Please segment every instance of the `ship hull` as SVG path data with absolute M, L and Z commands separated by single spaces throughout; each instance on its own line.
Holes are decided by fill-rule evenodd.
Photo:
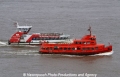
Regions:
M 50 51 L 52 52 L 48 51 L 48 52 L 39 51 L 40 54 L 60 54 L 73 55 L 85 55 L 83 56 L 88 55 L 97 55 L 98 54 L 109 53 L 110 55 L 114 52 L 111 50 L 109 51 L 101 51 L 89 52 L 54 52 Z
M 11 45 L 40 45 L 45 41 L 45 42 L 54 43 L 65 43 L 63 42 L 68 43 L 70 42 L 74 39 L 69 39 L 65 40 L 39 40 L 30 42 L 12 42 L 8 41 L 8 44 Z

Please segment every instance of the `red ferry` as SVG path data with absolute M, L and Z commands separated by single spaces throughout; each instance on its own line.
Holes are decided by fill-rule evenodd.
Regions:
M 89 27 L 90 34 L 86 35 L 83 37 L 81 38 L 83 39 L 74 39 L 72 43 L 48 43 L 46 42 L 41 44 L 39 52 L 43 54 L 62 54 L 77 55 L 92 55 L 106 53 L 112 53 L 112 46 L 110 43 L 109 46 L 105 46 L 104 44 L 97 44 L 96 40 L 96 36 L 91 34 L 91 27 Z
M 30 35 L 31 34 L 28 34 L 32 27 L 33 26 L 19 26 L 17 22 L 13 24 L 17 27 L 17 32 L 14 33 L 8 41 L 9 46 L 11 44 L 24 44 L 35 45 L 39 45 L 40 43 L 45 41 L 50 42 L 58 43 L 59 42 L 68 42 L 73 39 L 70 39 L 70 35 L 66 35 L 62 33 L 34 33 Z

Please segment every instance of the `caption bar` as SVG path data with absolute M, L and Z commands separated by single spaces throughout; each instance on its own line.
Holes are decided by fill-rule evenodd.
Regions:
M 65 73 L 48 73 L 38 74 L 24 73 L 23 72 L 23 77 L 97 77 L 97 74 L 91 74 L 85 73 L 79 74 Z

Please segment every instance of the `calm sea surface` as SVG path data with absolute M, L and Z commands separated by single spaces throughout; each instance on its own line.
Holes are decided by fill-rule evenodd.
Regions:
M 16 27 L 13 26 L 13 24 L 16 20 L 20 25 L 32 25 L 33 27 L 30 32 L 31 33 L 57 32 L 63 33 L 67 34 L 71 34 L 71 38 L 81 38 L 83 35 L 88 34 L 87 28 L 88 30 L 89 24 L 92 28 L 92 33 L 96 35 L 98 44 L 99 43 L 103 43 L 107 46 L 109 41 L 113 46 L 113 48 L 114 54 L 110 56 L 81 56 L 59 55 L 42 55 L 38 53 L 39 49 L 39 46 L 16 46 L 0 45 L 0 77 L 38 77 L 34 74 L 38 74 L 40 75 L 44 74 L 49 74 L 49 76 L 38 76 L 39 77 L 65 77 L 67 76 L 52 76 L 50 75 L 61 74 L 71 74 L 71 75 L 66 77 L 77 77 L 77 76 L 71 76 L 74 74 L 82 74 L 85 76 L 78 76 L 80 77 L 94 77 L 96 76 L 86 76 L 86 73 L 90 75 L 91 74 L 97 74 L 97 76 L 96 77 L 120 77 L 120 23 L 120 0 L 0 0 L 0 41 L 5 42 L 9 39 L 12 34 L 16 31 Z

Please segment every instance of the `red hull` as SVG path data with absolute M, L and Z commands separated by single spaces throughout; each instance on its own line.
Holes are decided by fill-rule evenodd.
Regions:
M 66 46 L 68 45 L 64 46 L 58 46 L 59 48 L 58 49 L 54 49 L 54 46 L 50 45 L 49 47 L 47 44 L 42 44 L 39 52 L 42 54 L 63 54 L 76 55 L 93 55 L 102 53 L 111 52 L 112 52 L 112 45 L 109 46 L 102 49 L 101 50 L 99 46 L 96 47 L 98 47 L 96 50 L 95 47 L 97 46 L 91 47 L 92 46 L 86 46 L 80 47 L 82 48 L 81 49 L 77 49 L 77 47 L 79 47 L 80 48 L 79 46 L 75 46 L 74 45 L 74 49 L 72 46 Z M 88 48 L 92 48 L 88 50 L 86 49 Z M 86 48 L 85 50 L 82 49 Z M 65 47 L 67 49 L 64 49 Z M 57 46 L 56 44 L 55 46 Z M 61 49 L 62 47 L 63 49 Z M 95 49 L 91 49 L 93 48 Z M 68 48 L 69 48 L 69 49 L 68 50 Z M 72 48 L 73 48 L 73 49 L 72 50 Z
M 74 42 L 70 43 L 43 43 L 40 47 L 39 53 L 40 51 L 40 53 L 49 54 L 63 54 L 78 55 L 91 55 L 103 53 L 112 52 L 112 45 L 106 46 L 103 44 L 97 44 L 95 35 L 91 35 L 91 29 L 89 29 L 90 31 L 90 35 L 86 35 L 81 39 L 76 40 L 76 39 L 72 41 Z

